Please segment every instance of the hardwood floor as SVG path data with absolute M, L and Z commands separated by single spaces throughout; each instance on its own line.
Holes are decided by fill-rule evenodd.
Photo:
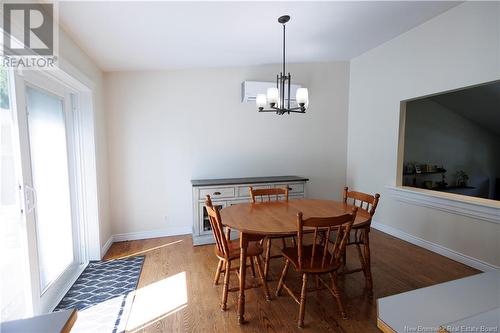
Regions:
M 296 326 L 299 307 L 288 295 L 273 298 L 271 302 L 266 302 L 261 288 L 246 290 L 246 325 L 238 326 L 236 317 L 237 293 L 229 293 L 227 312 L 222 312 L 219 307 L 223 285 L 213 286 L 213 277 L 217 264 L 212 245 L 193 247 L 190 235 L 114 243 L 106 255 L 105 259 L 123 258 L 128 256 L 145 255 L 145 261 L 127 327 L 127 332 L 328 332 L 378 332 L 376 325 L 376 298 L 387 296 L 475 274 L 479 271 L 375 230 L 371 231 L 372 267 L 374 286 L 374 296 L 372 300 L 363 292 L 364 282 L 363 273 L 353 274 L 339 279 L 339 285 L 343 293 L 348 319 L 341 319 L 335 300 L 326 290 L 308 294 L 304 328 L 300 329 Z M 280 259 L 271 260 L 270 276 L 275 278 L 268 284 L 273 295 L 283 263 Z M 288 280 L 291 286 L 299 291 L 301 279 L 290 269 Z M 356 253 L 350 249 L 347 258 L 354 265 L 358 264 Z M 231 286 L 238 286 L 237 276 L 232 272 Z

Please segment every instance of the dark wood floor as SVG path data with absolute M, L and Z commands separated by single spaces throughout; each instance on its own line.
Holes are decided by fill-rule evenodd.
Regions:
M 237 293 L 229 293 L 227 312 L 221 312 L 219 308 L 222 286 L 213 286 L 212 281 L 217 262 L 213 252 L 213 245 L 193 247 L 191 236 L 183 236 L 114 243 L 104 258 L 111 259 L 137 255 L 145 255 L 145 261 L 127 328 L 129 332 L 303 332 L 376 332 L 376 299 L 383 297 L 475 274 L 479 271 L 375 230 L 371 232 L 372 268 L 374 283 L 374 298 L 369 298 L 363 290 L 364 280 L 362 273 L 352 274 L 340 280 L 349 319 L 341 320 L 334 300 L 327 291 L 309 293 L 306 304 L 305 329 L 297 329 L 298 305 L 286 293 L 266 303 L 261 289 L 247 290 L 246 325 L 238 326 L 236 316 Z M 278 275 L 284 265 L 280 258 L 273 261 L 271 273 Z M 299 289 L 299 278 L 290 268 L 289 281 L 296 281 L 296 288 Z M 348 263 L 357 264 L 356 252 L 348 252 Z M 231 286 L 237 286 L 237 276 L 233 273 L 231 277 Z M 270 288 L 274 293 L 277 281 L 270 281 Z

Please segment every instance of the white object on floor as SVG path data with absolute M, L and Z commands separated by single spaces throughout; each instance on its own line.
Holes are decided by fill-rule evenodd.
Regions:
M 465 331 L 470 328 L 478 328 L 480 332 L 498 332 L 500 325 L 500 308 L 496 308 L 461 320 L 444 325 L 440 328 L 442 332 L 456 332 Z
M 493 271 L 472 276 L 383 298 L 378 299 L 378 327 L 385 332 L 410 332 L 429 331 L 438 332 L 440 327 L 444 327 L 449 324 L 461 321 L 469 322 L 465 325 L 475 325 L 475 320 L 486 319 L 489 311 L 500 308 L 500 271 Z M 499 332 L 498 328 L 490 332 Z M 488 326 L 487 323 L 478 326 Z

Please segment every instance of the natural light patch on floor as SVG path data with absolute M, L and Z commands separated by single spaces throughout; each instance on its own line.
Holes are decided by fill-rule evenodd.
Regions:
M 134 294 L 133 292 L 127 294 L 118 296 L 95 305 L 83 310 L 78 311 L 77 320 L 71 331 L 73 333 L 102 332 L 123 332 L 127 321 L 126 315 L 128 313 L 128 308 L 132 306 L 132 302 Z M 121 315 L 125 313 L 125 317 Z
M 186 273 L 182 272 L 154 283 L 142 288 L 136 290 L 136 295 L 134 300 L 132 310 L 127 325 L 127 330 L 133 332 L 141 329 L 176 312 L 181 310 L 187 306 L 187 292 Z

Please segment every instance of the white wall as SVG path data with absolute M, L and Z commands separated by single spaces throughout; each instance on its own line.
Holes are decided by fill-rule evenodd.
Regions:
M 93 106 L 95 146 L 96 155 L 97 181 L 99 220 L 99 241 L 102 248 L 111 236 L 111 226 L 109 222 L 108 211 L 108 194 L 107 155 L 106 131 L 103 101 L 103 73 L 93 60 L 78 46 L 68 33 L 66 33 L 62 26 L 58 26 L 59 48 L 59 56 L 58 67 L 63 71 L 90 88 L 92 95 Z M 12 22 L 13 26 L 22 27 L 22 22 Z M 95 250 L 90 253 L 97 253 L 100 251 Z M 99 259 L 99 258 L 93 256 L 92 260 Z
M 230 68 L 196 69 L 171 71 L 106 73 L 105 80 L 109 157 L 111 219 L 114 234 L 154 231 L 160 234 L 191 231 L 192 222 L 191 179 L 281 175 L 297 175 L 309 177 L 308 191 L 311 197 L 326 198 L 338 198 L 345 183 L 349 65 L 345 62 L 332 63 L 296 64 L 288 66 L 294 80 L 310 88 L 310 106 L 306 114 L 278 115 L 257 112 L 254 103 L 241 104 L 241 83 L 245 80 L 273 80 L 280 69 L 278 65 Z
M 485 198 L 494 198 L 496 178 L 500 177 L 500 136 L 440 104 L 429 99 L 421 99 L 406 103 L 406 112 L 404 150 L 404 163 L 413 163 L 441 165 L 446 169 L 446 180 L 449 186 L 456 186 L 456 172 L 463 169 L 469 176 L 468 185 L 475 188 L 460 191 Z M 441 181 L 441 175 L 435 175 L 419 176 L 418 183 L 426 180 Z M 406 177 L 411 185 L 412 177 Z
M 500 79 L 500 4 L 496 2 L 466 2 L 444 13 L 398 37 L 356 58 L 351 61 L 350 83 L 347 180 L 349 185 L 363 191 L 382 193 L 381 204 L 375 217 L 376 221 L 411 235 L 500 267 L 500 225 L 396 201 L 389 196 L 386 186 L 396 184 L 397 159 L 400 101 L 443 91 Z
M 97 176 L 99 220 L 99 234 L 101 249 L 111 236 L 111 225 L 109 222 L 108 205 L 109 207 L 108 196 L 108 182 L 107 151 L 105 117 L 105 112 L 103 102 L 103 73 L 91 58 L 61 29 L 59 31 L 59 52 L 64 61 L 61 62 L 61 68 L 66 71 L 71 75 L 74 68 L 86 77 L 90 81 L 93 100 L 94 122 Z M 69 63 L 70 66 L 64 66 Z

